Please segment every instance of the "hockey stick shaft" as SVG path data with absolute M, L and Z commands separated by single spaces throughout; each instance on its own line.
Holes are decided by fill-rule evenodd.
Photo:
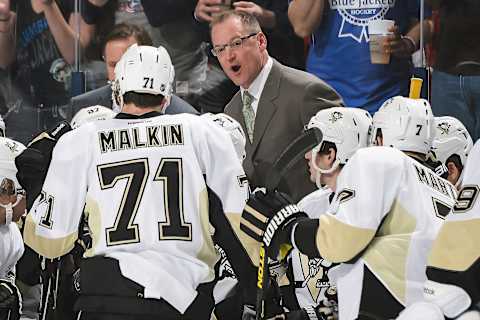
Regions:
M 298 161 L 303 160 L 304 154 L 317 145 L 321 143 L 323 135 L 320 130 L 316 128 L 305 130 L 300 136 L 287 146 L 276 160 L 270 167 L 269 174 L 265 182 L 265 186 L 269 192 L 276 190 L 282 180 L 285 176 Z M 257 279 L 256 320 L 261 320 L 265 319 L 265 291 L 269 283 L 268 254 L 267 249 L 263 243 L 262 244 L 260 250 L 259 264 L 258 268 Z

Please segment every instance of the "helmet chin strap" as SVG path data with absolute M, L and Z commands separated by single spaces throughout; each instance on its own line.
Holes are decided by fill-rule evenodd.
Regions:
M 6 225 L 8 225 L 12 222 L 13 214 L 13 208 L 22 200 L 23 196 L 19 194 L 18 193 L 16 202 L 12 205 L 12 203 L 11 202 L 6 205 L 4 205 L 0 203 L 0 207 L 2 207 L 5 209 L 6 215 L 5 221 Z
M 315 171 L 315 182 L 318 189 L 322 188 L 320 181 L 321 175 L 322 174 L 329 174 L 335 171 L 338 167 L 340 163 L 341 162 L 337 159 L 335 160 L 330 169 L 323 169 L 317 166 L 316 160 L 321 146 L 317 146 L 312 149 L 312 165 Z

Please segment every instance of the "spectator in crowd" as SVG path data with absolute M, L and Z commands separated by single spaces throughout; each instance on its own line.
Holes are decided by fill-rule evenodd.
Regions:
M 300 36 L 305 37 L 312 35 L 312 41 L 306 64 L 306 70 L 324 80 L 340 93 L 348 107 L 364 108 L 372 114 L 377 111 L 383 102 L 389 98 L 398 95 L 408 95 L 409 79 L 412 73 L 411 55 L 419 48 L 420 26 L 418 22 L 419 10 L 418 0 L 392 1 L 384 1 L 382 5 L 374 5 L 367 1 L 362 1 L 360 7 L 351 7 L 343 1 L 307 0 L 295 0 L 290 4 L 288 15 L 296 33 Z M 389 19 L 395 21 L 396 26 L 391 29 L 392 34 L 384 44 L 385 50 L 391 54 L 390 64 L 372 64 L 370 58 L 368 28 L 369 21 L 377 19 Z M 431 26 L 428 20 L 425 24 L 425 34 L 428 38 Z
M 32 138 L 34 133 L 52 125 L 61 118 L 59 107 L 68 103 L 71 67 L 75 60 L 75 33 L 77 22 L 80 26 L 79 42 L 82 50 L 90 43 L 94 30 L 94 15 L 91 11 L 93 6 L 87 5 L 82 6 L 85 10 L 79 14 L 74 12 L 74 0 L 55 1 L 51 0 L 39 0 L 21 1 L 0 0 L 0 9 L 0 68 L 10 67 L 14 85 L 19 92 L 23 101 L 21 110 L 10 115 L 6 120 L 7 126 L 11 135 L 21 142 L 27 142 Z M 84 5 L 89 1 L 83 0 Z
M 450 1 L 438 0 L 430 0 L 433 9 L 438 9 L 440 14 L 440 24 L 439 33 L 434 36 L 434 47 L 438 53 L 432 76 L 432 107 L 436 116 L 452 116 L 460 120 L 466 127 L 475 142 L 480 136 L 480 43 L 472 39 L 479 39 L 480 33 L 480 2 L 475 0 Z
M 150 24 L 160 32 L 161 45 L 165 47 L 171 56 L 176 72 L 176 93 L 191 104 L 198 110 L 215 113 L 222 112 L 225 105 L 235 93 L 235 86 L 226 76 L 216 60 L 208 56 L 207 44 L 209 40 L 208 25 L 197 23 L 192 13 L 195 8 L 196 1 L 186 0 L 166 0 L 162 1 L 152 0 L 141 0 Z
M 140 45 L 152 45 L 152 41 L 146 30 L 139 26 L 123 23 L 115 26 L 111 32 L 106 37 L 104 41 L 103 51 L 103 55 L 106 65 L 108 81 L 113 81 L 115 77 L 114 72 L 114 68 L 124 53 L 132 44 L 136 43 Z M 71 99 L 72 113 L 74 114 L 84 107 L 88 107 L 94 105 L 100 105 L 115 109 L 112 99 L 112 92 L 111 85 L 108 84 L 102 87 L 75 97 Z M 197 113 L 195 109 L 185 101 L 174 95 L 172 95 L 169 108 L 165 109 L 167 114 L 186 113 Z
M 304 72 L 284 66 L 270 57 L 267 48 L 267 39 L 255 17 L 248 13 L 236 11 L 226 11 L 216 16 L 211 23 L 212 53 L 216 55 L 225 73 L 240 89 L 225 108 L 225 112 L 241 123 L 248 138 L 246 145 L 246 159 L 242 162 L 248 178 L 253 188 L 265 185 L 266 174 L 264 165 L 273 162 L 290 142 L 300 135 L 305 125 L 316 112 L 325 108 L 342 105 L 342 101 L 335 91 L 322 81 Z M 290 193 L 297 200 L 314 190 L 303 164 L 292 169 L 292 177 L 288 186 Z

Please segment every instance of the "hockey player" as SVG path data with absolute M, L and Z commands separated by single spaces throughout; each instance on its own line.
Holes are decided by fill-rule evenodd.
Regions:
M 346 163 L 359 148 L 367 147 L 372 123 L 372 118 L 368 112 L 360 109 L 350 108 L 330 108 L 318 112 L 310 121 L 307 128 L 317 127 L 323 132 L 323 142 L 307 153 L 304 157 L 308 162 L 311 181 L 317 185 L 319 189 L 303 198 L 298 204 L 299 209 L 308 214 L 309 218 L 316 218 L 325 213 L 334 195 L 336 187 L 336 178 Z M 330 281 L 329 276 L 330 269 L 336 265 L 325 259 L 319 257 L 310 259 L 295 248 L 290 255 L 290 261 L 293 277 L 290 281 L 294 284 L 296 298 L 299 307 L 303 309 L 304 319 L 309 319 L 309 315 L 316 313 L 324 315 L 326 319 L 328 314 L 332 317 L 337 316 L 337 289 Z
M 16 263 L 23 253 L 24 249 L 22 237 L 16 223 L 25 212 L 25 198 L 22 189 L 15 176 L 17 170 L 15 166 L 14 159 L 25 147 L 20 143 L 7 138 L 1 137 L 0 140 L 0 320 L 12 320 L 19 319 L 21 308 L 21 299 L 20 294 L 15 284 L 14 270 Z
M 246 252 L 232 231 L 239 228 L 240 215 L 247 198 L 247 186 L 241 182 L 244 174 L 228 136 L 224 131 L 207 119 L 191 115 L 161 115 L 172 89 L 173 67 L 165 48 L 132 45 L 115 67 L 115 94 L 123 111 L 113 119 L 88 123 L 63 135 L 55 146 L 47 176 L 43 185 L 42 196 L 36 199 L 27 217 L 24 235 L 25 242 L 42 255 L 49 258 L 62 256 L 71 250 L 77 237 L 78 224 L 84 207 L 88 215 L 88 224 L 92 234 L 92 246 L 85 254 L 81 267 L 81 295 L 76 305 L 82 312 L 83 319 L 209 319 L 213 306 L 212 290 L 213 270 L 217 257 L 213 243 L 218 243 L 226 250 L 239 278 L 248 277 L 254 287 L 255 271 Z M 255 258 L 257 252 L 250 252 L 250 257 Z
M 473 146 L 473 142 L 468 132 L 463 124 L 456 118 L 448 116 L 441 117 L 435 117 L 435 127 L 436 131 L 435 138 L 432 145 L 432 152 L 438 160 L 442 162 L 448 169 L 448 181 L 449 181 L 458 188 L 460 188 L 463 176 L 462 173 L 467 160 L 468 155 Z
M 471 151 L 463 175 L 463 185 L 458 195 L 457 201 L 452 213 L 448 215 L 434 243 L 428 262 L 427 275 L 429 280 L 426 287 L 426 296 L 440 306 L 446 317 L 455 318 L 467 309 L 480 309 L 480 249 L 479 245 L 480 223 L 480 204 L 478 197 L 480 190 L 480 174 L 477 163 L 480 159 L 480 144 L 478 141 Z M 480 315 L 477 311 L 477 318 L 469 319 L 480 319 Z
M 265 231 L 262 241 L 268 247 L 267 252 L 275 257 L 281 244 L 289 244 L 310 257 L 321 257 L 335 263 L 349 262 L 336 276 L 339 299 L 339 318 L 343 320 L 381 318 L 394 318 L 407 305 L 423 300 L 423 286 L 426 279 L 425 269 L 428 252 L 445 216 L 454 204 L 456 195 L 454 187 L 422 164 L 431 146 L 434 132 L 431 108 L 427 101 L 395 97 L 384 103 L 373 119 L 372 139 L 379 147 L 359 149 L 343 168 L 336 180 L 336 194 L 326 213 L 318 219 L 310 219 L 295 206 L 290 204 L 278 193 L 256 194 L 251 197 L 243 213 L 247 216 L 254 208 L 270 220 L 261 228 Z
M 243 308 L 242 293 L 239 286 L 237 278 L 225 251 L 221 246 L 215 243 L 215 247 L 219 257 L 219 261 L 215 267 L 216 283 L 213 290 L 213 295 L 215 302 L 215 315 L 218 320 L 228 319 L 240 319 L 243 312 Z M 245 152 L 246 136 L 240 124 L 234 119 L 224 113 L 220 113 L 214 114 L 210 113 L 206 113 L 201 116 L 208 119 L 220 127 L 228 133 L 237 155 L 239 162 L 242 163 L 245 156 Z M 246 178 L 242 183 L 247 183 Z

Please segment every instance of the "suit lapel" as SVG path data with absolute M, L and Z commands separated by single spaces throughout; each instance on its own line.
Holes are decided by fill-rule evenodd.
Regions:
M 275 60 L 273 60 L 273 65 L 262 92 L 258 105 L 254 127 L 254 136 L 252 150 L 252 154 L 255 152 L 261 140 L 270 121 L 277 110 L 277 105 L 273 102 L 279 93 L 279 88 L 281 80 L 281 75 L 280 64 Z

